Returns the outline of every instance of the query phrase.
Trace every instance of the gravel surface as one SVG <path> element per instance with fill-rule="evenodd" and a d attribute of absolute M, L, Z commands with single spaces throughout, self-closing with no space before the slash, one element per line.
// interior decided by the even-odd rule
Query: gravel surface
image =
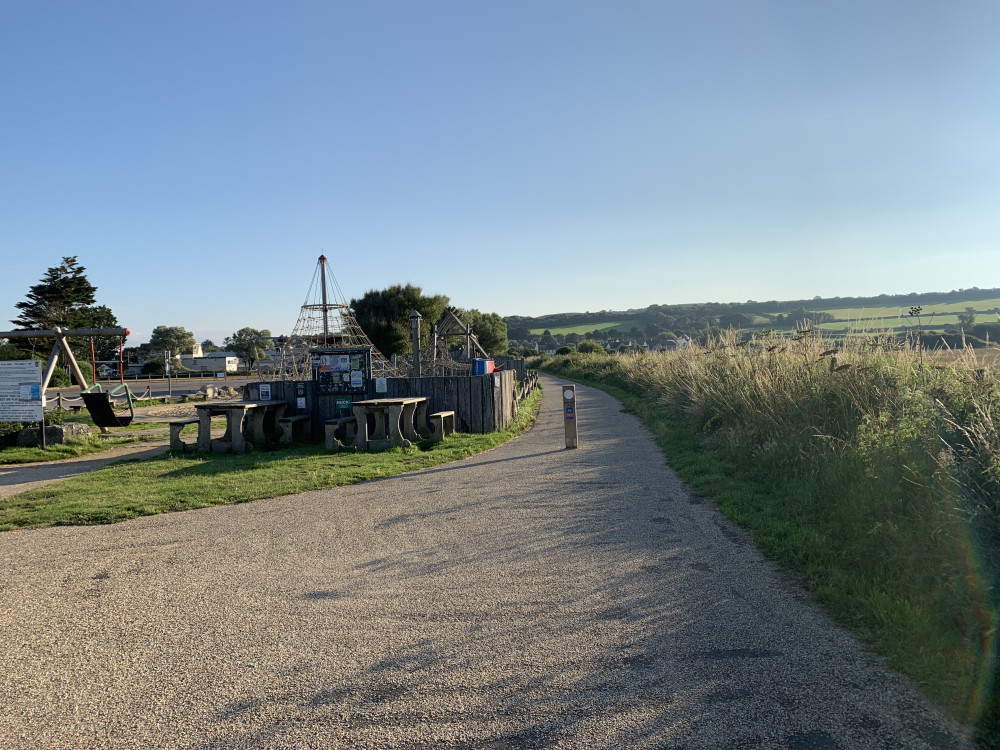
<path fill-rule="evenodd" d="M 102 527 L 45 529 L 0 533 L 0 627 L 5 647 L 0 666 L 0 748 L 772 748 L 959 748 L 954 729 L 902 678 L 864 650 L 756 552 L 748 536 L 690 493 L 669 469 L 646 431 L 605 393 L 578 387 L 580 449 L 564 450 L 560 390 L 545 376 L 546 389 L 539 421 L 530 432 L 483 455 L 421 472 L 332 490 L 148 518 Z"/>

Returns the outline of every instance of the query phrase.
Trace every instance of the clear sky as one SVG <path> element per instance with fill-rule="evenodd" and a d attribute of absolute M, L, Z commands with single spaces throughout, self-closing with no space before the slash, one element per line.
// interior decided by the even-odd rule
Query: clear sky
<path fill-rule="evenodd" d="M 156 325 L 180 325 L 217 342 L 243 325 L 290 333 L 321 252 L 327 255 L 347 299 L 391 284 L 412 282 L 459 305 L 507 315 L 631 308 L 666 303 L 812 298 L 1000 286 L 1000 2 L 963 0 L 666 0 L 340 1 L 173 0 L 166 2 L 50 0 L 0 3 L 0 327 L 17 314 L 14 305 L 64 255 L 77 255 L 105 303 L 141 344 Z"/>

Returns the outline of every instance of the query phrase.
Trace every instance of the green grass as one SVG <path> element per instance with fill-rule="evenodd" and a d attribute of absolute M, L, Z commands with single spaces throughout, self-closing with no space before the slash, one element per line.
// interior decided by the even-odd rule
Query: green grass
<path fill-rule="evenodd" d="M 709 347 L 640 356 L 572 355 L 550 359 L 542 369 L 610 391 L 649 427 L 671 464 L 699 495 L 710 497 L 728 517 L 752 531 L 760 550 L 790 570 L 838 620 L 917 682 L 954 717 L 979 727 L 982 745 L 1000 748 L 1000 705 L 994 662 L 1000 591 L 1000 399 L 995 371 L 982 371 L 971 351 L 961 359 L 939 359 L 912 349 L 882 351 L 838 341 L 807 340 L 754 350 L 729 337 Z"/>
<path fill-rule="evenodd" d="M 50 462 L 102 452 L 121 446 L 160 440 L 165 438 L 165 434 L 154 434 L 150 435 L 119 435 L 101 439 L 95 435 L 85 439 L 71 440 L 65 443 L 48 446 L 44 450 L 38 447 L 25 447 L 13 446 L 0 450 L 0 464 L 20 464 Z"/>
<path fill-rule="evenodd" d="M 56 525 L 84 525 L 112 523 L 140 516 L 242 502 L 344 485 L 442 464 L 479 453 L 507 441 L 530 427 L 536 417 L 541 394 L 538 390 L 521 404 L 517 418 L 508 430 L 482 435 L 456 433 L 442 442 L 377 453 L 345 451 L 331 454 L 320 445 L 302 444 L 270 453 L 258 452 L 247 455 L 211 454 L 170 454 L 142 461 L 127 461 L 0 501 L 0 531 Z"/>
<path fill-rule="evenodd" d="M 546 329 L 553 335 L 559 334 L 564 335 L 575 333 L 581 335 L 597 330 L 603 330 L 618 329 L 624 332 L 628 331 L 633 327 L 641 327 L 641 321 L 634 319 L 628 319 L 617 321 L 583 324 L 572 326 L 567 326 L 544 328 L 535 328 L 528 330 L 532 334 L 542 335 Z"/>
<path fill-rule="evenodd" d="M 996 320 L 993 310 L 1000 309 L 1000 298 L 935 304 L 921 306 L 921 316 L 925 320 L 929 319 L 932 314 L 936 317 L 949 313 L 953 314 L 964 312 L 967 307 L 973 307 L 977 312 L 977 322 L 992 322 Z M 909 306 L 885 306 L 883 307 L 866 307 L 822 308 L 817 311 L 826 312 L 841 320 L 849 321 L 877 319 L 883 318 L 892 319 L 899 317 L 909 317 Z"/>
<path fill-rule="evenodd" d="M 166 432 L 150 434 L 137 434 L 151 430 L 167 430 L 170 422 L 134 422 L 127 427 L 109 428 L 109 432 L 100 437 L 96 432 L 87 438 L 71 440 L 66 443 L 49 445 L 44 450 L 39 447 L 25 447 L 13 446 L 0 449 L 0 464 L 15 464 L 38 463 L 55 461 L 103 452 L 120 446 L 163 440 L 169 436 Z M 66 418 L 65 422 L 74 422 L 88 425 L 96 430 L 93 420 L 88 415 L 78 414 Z M 221 427 L 225 425 L 225 416 L 211 420 L 214 426 Z M 196 425 L 184 429 L 189 432 L 197 431 Z"/>

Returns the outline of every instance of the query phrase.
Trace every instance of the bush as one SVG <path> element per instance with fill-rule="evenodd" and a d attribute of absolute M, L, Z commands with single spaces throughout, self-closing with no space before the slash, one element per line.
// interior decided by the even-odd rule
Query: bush
<path fill-rule="evenodd" d="M 63 388 L 71 386 L 71 379 L 69 373 L 60 368 L 56 368 L 53 373 L 49 383 L 49 388 Z"/>
<path fill-rule="evenodd" d="M 556 350 L 556 355 L 566 355 L 570 354 L 574 351 L 571 347 L 567 346 L 563 346 Z"/>
<path fill-rule="evenodd" d="M 604 353 L 603 347 L 593 341 L 586 340 L 579 343 L 576 350 L 581 353 Z"/>
<path fill-rule="evenodd" d="M 143 366 L 141 372 L 146 375 L 159 376 L 165 375 L 165 365 L 162 361 L 156 360 L 149 360 Z"/>

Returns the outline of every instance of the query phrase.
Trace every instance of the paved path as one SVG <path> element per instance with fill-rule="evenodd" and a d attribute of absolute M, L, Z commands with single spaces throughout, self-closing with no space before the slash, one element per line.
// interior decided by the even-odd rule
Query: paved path
<path fill-rule="evenodd" d="M 666 465 L 646 432 L 606 394 L 579 388 L 581 449 L 564 451 L 559 390 L 545 377 L 546 389 L 539 424 L 523 436 L 477 457 L 413 474 L 339 489 L 143 519 L 106 527 L 44 529 L 0 534 L 0 748 L 786 748 L 790 749 L 952 747 L 953 731 L 901 677 L 884 669 L 761 558 L 746 535 L 688 492 Z"/>
<path fill-rule="evenodd" d="M 149 458 L 166 452 L 169 448 L 169 439 L 119 446 L 99 453 L 64 459 L 58 461 L 23 464 L 0 464 L 0 499 L 41 487 L 50 483 L 89 472 L 121 460 Z"/>

